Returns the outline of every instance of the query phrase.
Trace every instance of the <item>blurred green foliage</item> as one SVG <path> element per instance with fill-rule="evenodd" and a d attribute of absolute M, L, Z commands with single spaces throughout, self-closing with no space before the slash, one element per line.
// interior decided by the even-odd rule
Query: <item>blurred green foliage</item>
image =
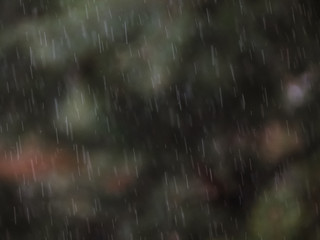
<path fill-rule="evenodd" d="M 0 4 L 0 226 L 0 239 L 188 239 L 192 240 L 249 239 L 319 239 L 319 234 L 319 136 L 319 20 L 320 8 L 317 0 L 184 0 L 55 0 L 3 0 Z"/>

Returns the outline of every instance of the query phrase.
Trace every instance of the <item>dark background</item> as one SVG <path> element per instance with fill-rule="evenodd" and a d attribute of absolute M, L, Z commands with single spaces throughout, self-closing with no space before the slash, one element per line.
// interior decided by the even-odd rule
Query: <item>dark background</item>
<path fill-rule="evenodd" d="M 303 0 L 114 0 L 1 0 L 0 5 L 0 239 L 82 239 L 86 240 L 115 239 L 219 240 L 226 239 L 319 239 L 320 163 L 319 60 L 320 56 L 319 23 L 320 8 L 317 1 Z"/>

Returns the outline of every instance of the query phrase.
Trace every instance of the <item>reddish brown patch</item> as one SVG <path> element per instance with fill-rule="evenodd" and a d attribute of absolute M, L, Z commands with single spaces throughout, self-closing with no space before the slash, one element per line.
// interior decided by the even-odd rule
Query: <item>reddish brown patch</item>
<path fill-rule="evenodd" d="M 137 177 L 132 174 L 130 174 L 123 172 L 122 172 L 117 175 L 118 176 L 113 176 L 106 179 L 106 181 L 105 188 L 106 192 L 113 194 L 119 194 L 123 192 L 130 186 L 135 182 L 136 178 Z"/>
<path fill-rule="evenodd" d="M 23 179 L 32 179 L 36 180 L 54 172 L 63 173 L 70 171 L 73 168 L 75 168 L 75 158 L 71 151 L 58 149 L 50 146 L 48 147 L 42 147 L 38 142 L 33 142 L 31 143 L 27 143 L 22 146 L 21 152 L 17 153 L 13 153 L 9 151 L 4 150 L 0 151 L 0 178 L 12 181 L 19 181 Z"/>
<path fill-rule="evenodd" d="M 297 132 L 294 128 L 281 123 L 277 121 L 274 121 L 267 124 L 258 136 L 259 151 L 264 161 L 271 162 L 278 162 L 285 155 L 298 150 L 301 149 L 301 141 Z"/>

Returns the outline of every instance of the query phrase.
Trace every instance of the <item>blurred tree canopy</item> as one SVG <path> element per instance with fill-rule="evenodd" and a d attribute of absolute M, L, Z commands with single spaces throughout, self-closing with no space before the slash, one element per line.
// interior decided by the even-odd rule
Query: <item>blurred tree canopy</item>
<path fill-rule="evenodd" d="M 62 239 L 107 240 L 154 239 L 165 240 L 280 239 L 319 239 L 320 163 L 319 61 L 320 55 L 319 28 L 320 4 L 315 0 L 52 0 L 1 0 L 0 6 L 0 239 Z"/>

